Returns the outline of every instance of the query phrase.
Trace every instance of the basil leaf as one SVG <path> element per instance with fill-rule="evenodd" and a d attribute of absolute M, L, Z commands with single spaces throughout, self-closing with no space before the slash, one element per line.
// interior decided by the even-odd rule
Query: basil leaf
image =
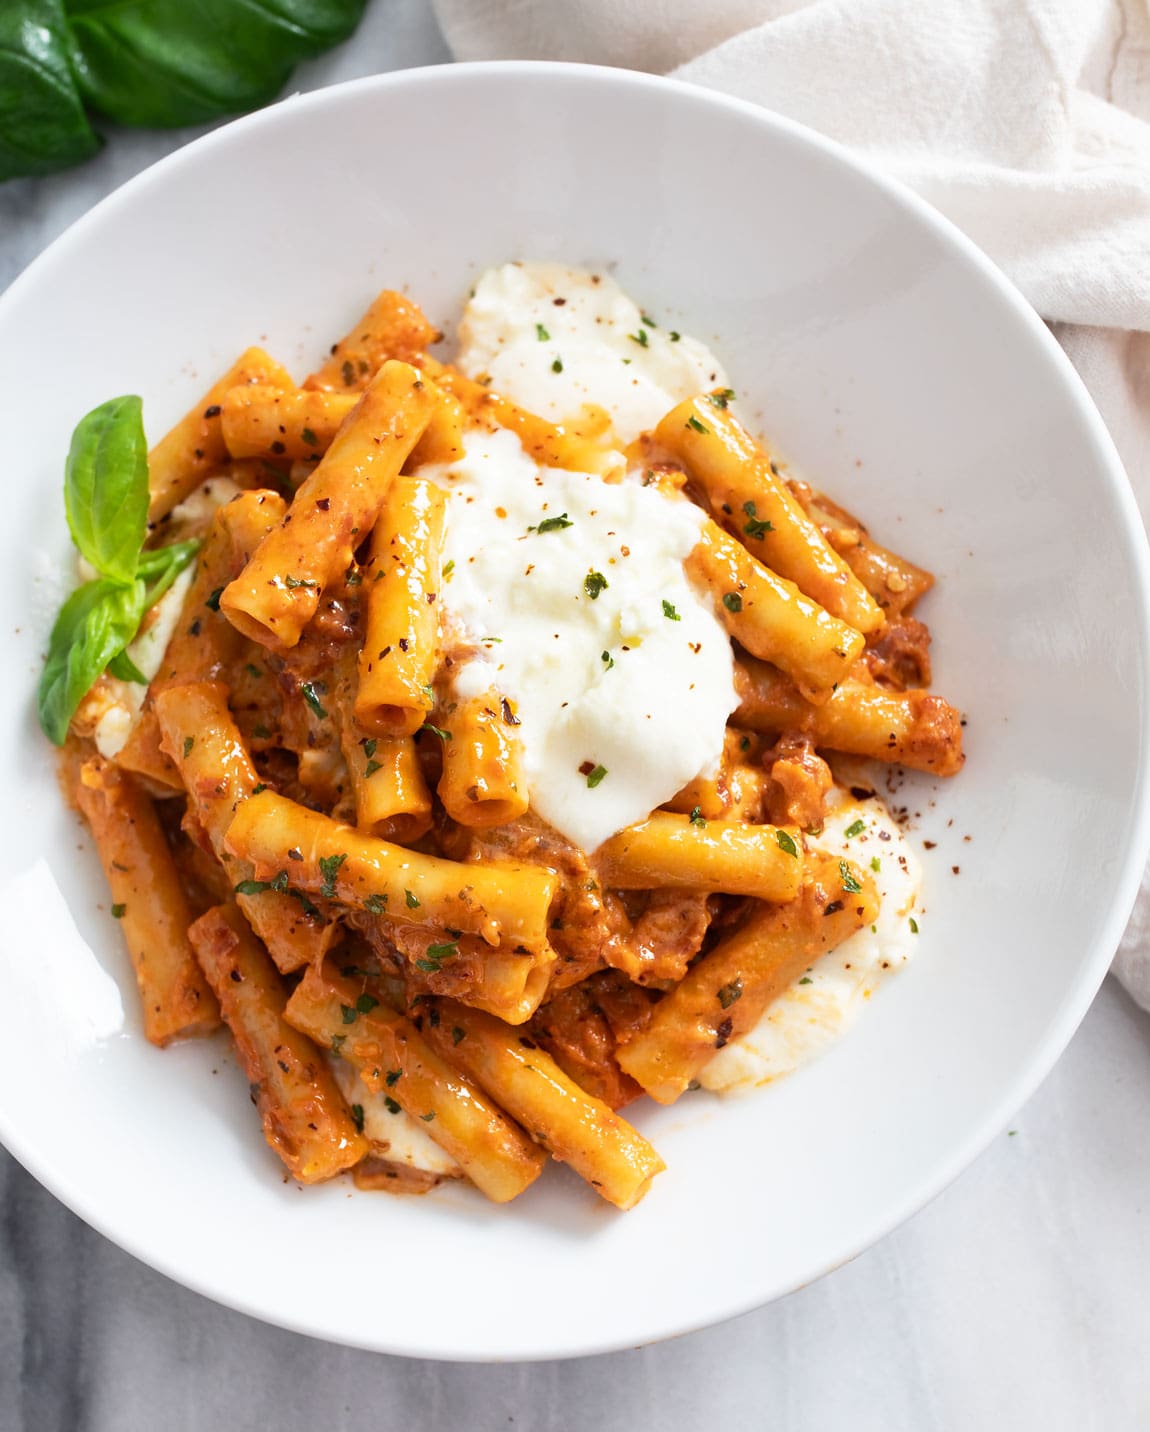
<path fill-rule="evenodd" d="M 147 451 L 142 419 L 142 400 L 136 395 L 108 400 L 87 414 L 75 427 L 65 469 L 65 509 L 70 532 L 80 553 L 101 575 L 123 584 L 133 582 L 146 531 L 148 500 Z"/>
<path fill-rule="evenodd" d="M 177 577 L 191 562 L 199 551 L 201 543 L 198 539 L 161 547 L 142 554 L 137 569 L 137 575 L 151 584 L 148 588 L 145 604 L 145 611 L 154 605 L 169 589 Z"/>
<path fill-rule="evenodd" d="M 97 678 L 134 636 L 145 608 L 145 587 L 139 579 L 126 586 L 99 578 L 80 587 L 64 602 L 50 635 L 48 652 L 38 691 L 38 715 L 45 734 L 55 745 L 62 745 L 76 709 Z"/>
<path fill-rule="evenodd" d="M 73 63 L 78 85 L 88 103 L 111 118 L 129 125 L 171 127 L 193 124 L 268 103 L 279 93 L 296 65 L 350 36 L 360 18 L 367 0 L 175 0 L 66 0 L 75 47 Z"/>
<path fill-rule="evenodd" d="M 21 0 L 0 5 L 0 182 L 17 176 L 45 174 L 84 160 L 100 148 L 101 141 L 87 122 L 68 62 L 67 26 L 60 0 Z"/>
<path fill-rule="evenodd" d="M 139 669 L 128 655 L 126 649 L 112 659 L 108 664 L 107 668 L 108 674 L 122 681 L 148 686 L 148 679 Z"/>

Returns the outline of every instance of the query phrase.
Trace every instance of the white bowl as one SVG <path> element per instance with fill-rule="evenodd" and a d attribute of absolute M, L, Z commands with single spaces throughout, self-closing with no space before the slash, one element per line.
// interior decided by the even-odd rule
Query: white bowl
<path fill-rule="evenodd" d="M 0 388 L 5 400 L 7 618 L 3 634 L 0 873 L 0 1137 L 29 1170 L 93 1226 L 172 1278 L 261 1318 L 352 1345 L 441 1358 L 539 1358 L 608 1350 L 701 1327 L 789 1291 L 852 1257 L 922 1205 L 979 1152 L 1048 1071 L 1092 999 L 1131 906 L 1148 841 L 1144 700 L 1147 665 L 1147 549 L 1133 500 L 1108 436 L 1071 368 L 1032 311 L 974 248 L 922 203 L 799 126 L 712 93 L 621 71 L 533 64 L 437 68 L 360 81 L 282 104 L 216 132 L 156 165 L 88 214 L 28 270 L 0 303 Z M 132 979 L 91 847 L 57 796 L 51 751 L 36 729 L 31 693 L 69 556 L 61 504 L 61 468 L 73 422 L 108 395 L 142 392 L 152 437 L 183 411 L 244 345 L 260 341 L 301 375 L 382 285 L 405 286 L 447 326 L 480 269 L 512 256 L 609 266 L 651 312 L 715 345 L 782 453 L 940 579 L 924 610 L 936 636 L 936 686 L 969 713 L 967 770 L 949 785 L 909 780 L 900 795 L 932 839 L 918 960 L 881 990 L 853 1031 L 811 1068 L 735 1102 L 695 1094 L 673 1108 L 634 1111 L 670 1165 L 638 1210 L 620 1216 L 558 1169 L 510 1208 L 496 1209 L 460 1186 L 406 1202 L 335 1185 L 304 1191 L 280 1177 L 223 1041 L 157 1052 L 142 1040 Z"/>

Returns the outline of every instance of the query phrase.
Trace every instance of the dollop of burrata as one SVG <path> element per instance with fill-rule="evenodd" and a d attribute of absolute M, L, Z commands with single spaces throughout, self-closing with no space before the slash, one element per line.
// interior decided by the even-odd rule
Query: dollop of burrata
<path fill-rule="evenodd" d="M 714 770 L 721 756 L 727 719 L 737 704 L 731 644 L 707 594 L 693 589 L 682 563 L 699 539 L 702 514 L 693 504 L 642 485 L 641 478 L 611 483 L 595 475 L 536 466 L 512 432 L 471 430 L 462 461 L 419 469 L 449 492 L 442 601 L 450 618 L 481 653 L 458 668 L 452 685 L 460 700 L 495 690 L 515 704 L 532 809 L 588 852 L 625 826 L 641 821 L 695 777 Z"/>
<path fill-rule="evenodd" d="M 636 304 L 609 274 L 550 263 L 509 263 L 487 271 L 479 281 L 465 309 L 459 328 L 458 366 L 470 377 L 488 379 L 492 388 L 533 413 L 555 422 L 576 418 L 588 405 L 608 411 L 619 443 L 625 445 L 656 424 L 675 404 L 708 388 L 728 386 L 726 374 L 716 357 L 700 341 L 659 324 Z"/>

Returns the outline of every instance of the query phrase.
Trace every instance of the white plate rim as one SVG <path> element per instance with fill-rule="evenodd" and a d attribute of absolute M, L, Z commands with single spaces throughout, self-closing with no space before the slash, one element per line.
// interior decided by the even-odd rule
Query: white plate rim
<path fill-rule="evenodd" d="M 453 76 L 562 75 L 589 84 L 625 85 L 637 90 L 676 91 L 685 102 L 726 110 L 793 139 L 869 181 L 964 260 L 987 283 L 1028 334 L 1084 426 L 1103 478 L 1123 518 L 1121 537 L 1135 585 L 1142 737 L 1128 822 L 1131 833 L 1102 932 L 1082 961 L 1080 973 L 1026 1069 L 1004 1090 L 973 1131 L 855 1238 L 853 1247 L 829 1256 L 801 1280 L 755 1287 L 718 1316 L 708 1315 L 695 1321 L 678 1317 L 644 1335 L 640 1346 L 716 1326 L 805 1287 L 860 1255 L 936 1198 L 987 1148 L 1046 1078 L 1086 1014 L 1106 974 L 1134 904 L 1150 847 L 1150 787 L 1146 762 L 1150 720 L 1145 692 L 1150 670 L 1150 546 L 1127 474 L 1103 419 L 1073 365 L 1034 309 L 992 260 L 944 215 L 864 156 L 802 124 L 765 107 L 688 82 L 614 67 L 550 61 L 486 61 L 440 64 L 373 75 L 332 85 L 305 95 L 294 94 L 201 136 L 137 173 L 77 219 L 36 257 L 0 297 L 0 331 L 8 308 L 46 270 L 86 240 L 87 231 L 107 209 L 240 132 L 274 124 L 285 105 L 322 109 L 360 91 L 453 83 Z M 390 1336 L 354 1338 L 216 1287 L 170 1257 L 143 1251 L 130 1232 L 116 1226 L 91 1204 L 81 1180 L 40 1172 L 35 1150 L 7 1121 L 0 1103 L 0 1141 L 37 1181 L 87 1224 L 129 1254 L 179 1284 L 223 1306 L 292 1332 L 365 1350 L 443 1361 L 538 1361 L 596 1355 L 636 1345 L 618 1340 L 569 1342 L 560 1347 L 479 1358 Z"/>

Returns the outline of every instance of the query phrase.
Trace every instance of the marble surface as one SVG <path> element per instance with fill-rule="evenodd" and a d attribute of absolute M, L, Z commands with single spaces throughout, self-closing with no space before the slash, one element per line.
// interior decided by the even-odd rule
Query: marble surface
<path fill-rule="evenodd" d="M 726 1325 L 667 1344 L 594 1359 L 535 1365 L 453 1366 L 348 1351 L 274 1329 L 220 1308 L 148 1270 L 79 1222 L 0 1150 L 0 1432 L 293 1432 L 297 1429 L 495 1432 L 510 1426 L 544 1432 L 775 1428 L 795 1432 L 927 1432 L 928 1428 L 1114 1432 L 1150 1424 L 1150 1019 L 1109 979 L 1064 1058 L 1014 1124 L 957 1183 L 913 1220 L 846 1268 L 780 1302 Z M 75 218 L 121 182 L 198 131 L 163 134 L 117 133 L 94 162 L 57 177 L 0 186 L 0 289 Z M 376 0 L 356 40 L 298 73 L 298 88 L 448 58 L 426 0 Z"/>

